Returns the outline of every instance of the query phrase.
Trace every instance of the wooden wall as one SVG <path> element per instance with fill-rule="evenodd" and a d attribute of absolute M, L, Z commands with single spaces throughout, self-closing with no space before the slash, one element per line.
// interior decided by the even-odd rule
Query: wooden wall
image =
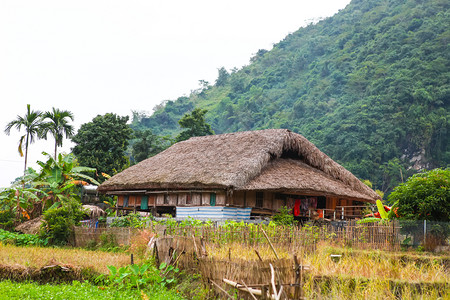
<path fill-rule="evenodd" d="M 225 192 L 219 192 L 215 193 L 207 192 L 186 192 L 172 193 L 144 194 L 118 195 L 118 208 L 127 209 L 140 209 L 142 196 L 148 197 L 148 210 L 155 206 L 162 207 L 170 207 L 211 206 L 211 195 L 215 195 L 215 206 L 222 206 L 247 207 L 256 208 L 256 212 L 273 213 L 280 211 L 281 207 L 287 206 L 290 198 L 300 198 L 304 196 L 300 195 L 294 195 L 270 192 L 265 192 L 247 191 L 235 191 L 231 196 L 227 196 Z M 326 208 L 330 214 L 338 206 L 347 206 L 356 205 L 355 201 L 329 196 L 326 199 Z M 346 208 L 345 213 L 350 215 L 359 212 L 357 208 Z M 256 207 L 257 201 L 257 195 L 260 200 L 262 194 L 262 207 Z"/>
<path fill-rule="evenodd" d="M 256 192 L 254 191 L 246 191 L 246 201 L 247 207 L 255 207 L 256 201 Z"/>

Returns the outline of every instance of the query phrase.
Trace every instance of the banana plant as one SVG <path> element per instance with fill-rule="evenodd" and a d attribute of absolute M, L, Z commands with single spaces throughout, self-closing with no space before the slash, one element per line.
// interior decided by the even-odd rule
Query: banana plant
<path fill-rule="evenodd" d="M 34 186 L 47 194 L 47 196 L 43 198 L 43 208 L 47 207 L 47 200 L 52 206 L 52 208 L 59 205 L 61 202 L 65 202 L 69 200 L 69 198 L 77 198 L 78 195 L 74 188 L 79 185 L 87 185 L 89 181 L 94 184 L 99 185 L 97 181 L 84 173 L 89 172 L 93 172 L 97 171 L 93 168 L 77 166 L 73 154 L 63 155 L 64 154 L 59 154 L 56 161 L 50 154 L 43 152 L 42 154 L 48 157 L 47 162 L 38 161 L 37 163 L 41 168 L 40 173 L 36 174 L 33 183 Z"/>
<path fill-rule="evenodd" d="M 367 217 L 356 222 L 359 224 L 378 222 L 381 223 L 386 223 L 398 216 L 397 214 L 398 202 L 398 201 L 393 204 L 390 208 L 386 209 L 381 200 L 376 200 L 377 210 L 378 208 L 378 215 L 377 213 L 373 214 L 371 214 L 372 216 Z"/>

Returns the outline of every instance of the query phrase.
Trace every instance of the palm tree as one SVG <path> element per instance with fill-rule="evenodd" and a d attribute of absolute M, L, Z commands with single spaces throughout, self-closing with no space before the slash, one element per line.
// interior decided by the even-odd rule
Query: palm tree
<path fill-rule="evenodd" d="M 69 119 L 73 121 L 74 119 L 73 114 L 69 111 L 62 111 L 58 109 L 52 108 L 52 111 L 45 112 L 42 117 L 44 121 L 47 119 L 51 120 L 45 123 L 44 126 L 43 136 L 46 140 L 48 131 L 53 135 L 55 141 L 54 158 L 56 161 L 57 155 L 57 146 L 62 147 L 64 135 L 69 139 L 74 133 L 74 127 L 68 123 Z"/>
<path fill-rule="evenodd" d="M 25 116 L 17 116 L 17 118 L 6 125 L 4 132 L 8 135 L 10 134 L 11 128 L 15 127 L 19 132 L 23 126 L 25 128 L 26 134 L 21 137 L 19 141 L 19 145 L 18 149 L 20 156 L 23 156 L 23 152 L 22 148 L 24 139 L 25 141 L 25 159 L 24 172 L 26 171 L 27 167 L 28 148 L 30 144 L 34 142 L 36 138 L 40 138 L 43 129 L 42 112 L 36 111 L 30 109 L 30 104 L 27 104 L 27 112 Z"/>

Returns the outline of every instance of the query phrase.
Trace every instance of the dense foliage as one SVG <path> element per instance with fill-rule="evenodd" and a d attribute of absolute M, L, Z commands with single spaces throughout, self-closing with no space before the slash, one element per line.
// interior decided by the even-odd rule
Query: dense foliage
<path fill-rule="evenodd" d="M 130 161 L 133 163 L 137 163 L 150 157 L 155 155 L 169 147 L 172 143 L 172 140 L 168 137 L 163 137 L 153 134 L 152 130 L 146 129 L 148 130 L 136 130 L 135 133 L 134 138 L 131 142 L 131 150 Z"/>
<path fill-rule="evenodd" d="M 66 245 L 69 241 L 71 237 L 73 229 L 73 226 L 77 225 L 84 217 L 86 213 L 79 202 L 75 200 L 64 202 L 59 208 L 51 208 L 44 213 L 44 219 L 41 230 L 39 235 L 41 239 L 47 240 L 54 245 Z"/>
<path fill-rule="evenodd" d="M 43 136 L 46 140 L 48 132 L 53 136 L 55 140 L 54 157 L 56 160 L 57 152 L 57 147 L 62 147 L 63 143 L 64 136 L 68 138 L 72 137 L 74 133 L 74 127 L 69 124 L 69 120 L 74 120 L 74 116 L 70 111 L 62 110 L 56 108 L 52 108 L 52 111 L 47 111 L 42 115 L 43 119 L 47 121 L 43 126 Z"/>
<path fill-rule="evenodd" d="M 353 0 L 347 7 L 334 16 L 309 26 L 289 35 L 269 51 L 259 50 L 248 65 L 229 74 L 223 68 L 219 70 L 219 77 L 214 86 L 205 85 L 187 97 L 181 97 L 174 101 L 167 101 L 158 107 L 152 116 L 140 116 L 133 126 L 144 128 L 151 128 L 155 134 L 177 134 L 181 131 L 176 121 L 195 107 L 207 109 L 206 120 L 217 133 L 270 128 L 286 128 L 302 134 L 335 160 L 339 162 L 360 178 L 369 179 L 378 190 L 389 191 L 418 169 L 446 166 L 450 163 L 449 105 L 450 89 L 450 52 L 448 46 L 450 35 L 450 2 L 443 0 L 383 0 L 377 1 Z"/>
<path fill-rule="evenodd" d="M 190 113 L 185 114 L 178 122 L 180 127 L 184 129 L 177 137 L 176 140 L 178 142 L 183 141 L 195 136 L 200 136 L 211 135 L 215 133 L 211 128 L 210 124 L 206 123 L 204 117 L 208 110 L 196 108 Z"/>
<path fill-rule="evenodd" d="M 409 178 L 405 183 L 398 186 L 394 190 L 389 196 L 389 200 L 393 202 L 398 202 L 399 207 L 398 212 L 402 219 L 417 220 L 424 220 L 443 221 L 448 222 L 450 219 L 450 169 L 434 169 L 434 170 L 418 173 Z"/>
<path fill-rule="evenodd" d="M 94 300 L 107 299 L 139 299 L 141 296 L 138 291 L 126 290 L 119 290 L 111 288 L 105 289 L 100 289 L 96 286 L 89 283 L 85 283 L 75 282 L 71 284 L 48 285 L 43 285 L 31 282 L 21 283 L 9 281 L 0 281 L 0 292 L 4 299 L 52 299 L 69 300 L 90 299 Z M 162 297 L 158 299 L 166 299 Z"/>
<path fill-rule="evenodd" d="M 24 234 L 16 233 L 0 229 L 0 242 L 4 243 L 5 244 L 12 244 L 18 246 L 38 246 L 38 245 L 42 246 L 47 245 L 47 240 L 39 238 L 37 235 L 29 234 Z"/>
<path fill-rule="evenodd" d="M 96 176 L 96 180 L 103 181 L 105 177 L 101 173 L 112 175 L 123 170 L 129 165 L 129 161 L 125 155 L 125 151 L 132 136 L 133 130 L 127 125 L 128 117 L 121 117 L 111 113 L 108 113 L 102 116 L 98 115 L 90 122 L 82 125 L 75 136 L 71 140 L 77 145 L 73 148 L 73 152 L 81 165 L 95 168 L 99 172 Z"/>

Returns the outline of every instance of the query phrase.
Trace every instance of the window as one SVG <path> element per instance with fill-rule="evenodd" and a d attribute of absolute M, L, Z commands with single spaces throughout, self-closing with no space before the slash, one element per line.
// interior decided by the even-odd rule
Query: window
<path fill-rule="evenodd" d="M 187 194 L 186 197 L 186 204 L 192 204 L 192 199 L 191 194 Z"/>
<path fill-rule="evenodd" d="M 263 192 L 256 192 L 256 200 L 255 207 L 260 208 L 264 207 L 263 206 L 264 194 Z"/>

